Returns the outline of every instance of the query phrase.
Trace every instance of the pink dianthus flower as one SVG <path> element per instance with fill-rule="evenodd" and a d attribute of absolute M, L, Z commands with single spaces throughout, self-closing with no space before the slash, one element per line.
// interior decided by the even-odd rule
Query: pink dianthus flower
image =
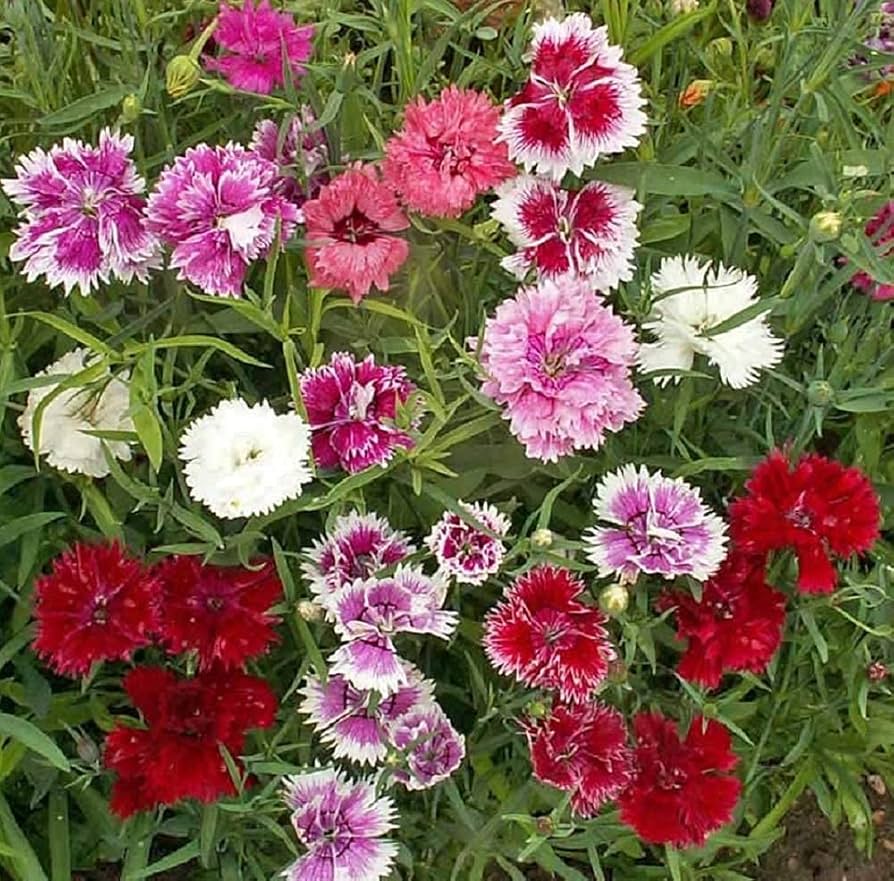
<path fill-rule="evenodd" d="M 888 202 L 866 223 L 865 233 L 879 253 L 879 259 L 889 263 L 894 255 L 894 200 Z M 851 278 L 854 286 L 866 293 L 874 300 L 883 301 L 894 299 L 894 284 L 884 283 L 872 278 L 866 271 L 859 271 Z"/>

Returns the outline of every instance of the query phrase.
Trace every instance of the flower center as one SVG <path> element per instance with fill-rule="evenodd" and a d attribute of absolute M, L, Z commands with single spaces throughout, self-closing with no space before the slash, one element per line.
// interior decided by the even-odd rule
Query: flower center
<path fill-rule="evenodd" d="M 354 421 L 362 421 L 366 420 L 369 409 L 373 402 L 375 397 L 375 390 L 372 384 L 364 385 L 355 382 L 351 387 L 348 406 L 348 417 Z"/>
<path fill-rule="evenodd" d="M 97 217 L 97 208 L 100 200 L 99 194 L 89 188 L 84 188 L 81 210 L 84 215 L 90 217 Z"/>
<path fill-rule="evenodd" d="M 336 237 L 359 245 L 365 245 L 370 243 L 376 238 L 377 226 L 363 213 L 355 209 L 350 215 L 339 221 L 334 226 L 334 233 Z"/>
<path fill-rule="evenodd" d="M 679 768 L 666 768 L 663 763 L 659 763 L 656 781 L 659 788 L 668 791 L 681 790 L 686 780 L 686 775 L 684 771 Z"/>
<path fill-rule="evenodd" d="M 206 599 L 206 607 L 210 610 L 215 612 L 219 611 L 223 608 L 224 604 L 222 600 L 218 597 L 211 596 Z"/>
<path fill-rule="evenodd" d="M 547 376 L 554 378 L 558 377 L 564 372 L 565 366 L 565 352 L 561 351 L 545 354 L 542 363 L 542 367 Z"/>
<path fill-rule="evenodd" d="M 573 229 L 570 220 L 564 216 L 560 216 L 558 222 L 558 235 L 561 241 L 566 244 L 570 242 L 573 236 Z"/>
<path fill-rule="evenodd" d="M 108 622 L 109 618 L 109 614 L 104 599 L 100 599 L 92 614 L 92 622 L 98 624 L 104 624 Z"/>

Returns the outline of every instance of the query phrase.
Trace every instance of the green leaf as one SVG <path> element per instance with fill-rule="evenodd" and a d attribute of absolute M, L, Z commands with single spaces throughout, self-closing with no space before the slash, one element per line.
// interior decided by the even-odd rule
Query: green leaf
<path fill-rule="evenodd" d="M 27 533 L 41 529 L 45 525 L 66 516 L 63 512 L 43 512 L 28 515 L 19 518 L 7 524 L 0 528 L 0 548 L 15 541 Z"/>
<path fill-rule="evenodd" d="M 70 771 L 70 763 L 54 741 L 32 723 L 22 718 L 4 713 L 0 713 L 0 734 L 16 740 L 34 752 L 42 756 L 55 767 L 63 771 Z"/>
<path fill-rule="evenodd" d="M 229 356 L 236 360 L 249 365 L 268 369 L 270 365 L 254 357 L 226 340 L 211 336 L 196 334 L 187 334 L 154 341 L 150 344 L 142 344 L 125 348 L 125 354 L 132 354 L 140 352 L 150 347 L 156 349 L 189 348 L 193 347 L 206 348 L 211 348 Z"/>
<path fill-rule="evenodd" d="M 50 851 L 51 881 L 71 881 L 71 856 L 68 799 L 66 790 L 56 787 L 51 790 L 48 800 L 48 840 Z"/>
<path fill-rule="evenodd" d="M 697 196 L 712 195 L 732 197 L 737 195 L 736 187 L 731 181 L 714 172 L 688 166 L 667 165 L 655 163 L 620 162 L 598 167 L 595 172 L 599 179 L 609 182 L 627 186 L 636 190 L 642 189 L 647 194 L 674 196 Z"/>
<path fill-rule="evenodd" d="M 91 350 L 110 359 L 119 360 L 119 354 L 100 339 L 63 318 L 48 313 L 37 311 L 18 313 L 18 314 L 38 321 L 49 326 Z"/>
<path fill-rule="evenodd" d="M 198 841 L 191 841 L 166 856 L 147 866 L 132 873 L 131 878 L 138 879 L 149 877 L 169 870 L 195 859 L 199 856 L 200 848 Z"/>
<path fill-rule="evenodd" d="M 115 106 L 119 103 L 128 95 L 136 91 L 135 87 L 118 85 L 97 91 L 81 98 L 63 108 L 50 113 L 38 120 L 39 125 L 49 128 L 56 128 L 75 124 L 93 117 L 102 111 Z"/>
<path fill-rule="evenodd" d="M 9 862 L 16 874 L 16 881 L 47 881 L 47 877 L 33 848 L 18 824 L 5 797 L 0 792 L 0 836 L 7 847 L 14 852 Z"/>
<path fill-rule="evenodd" d="M 660 50 L 669 43 L 685 35 L 699 22 L 715 13 L 716 7 L 716 0 L 706 6 L 689 13 L 677 16 L 670 22 L 659 29 L 629 54 L 629 62 L 635 66 L 641 66 Z"/>

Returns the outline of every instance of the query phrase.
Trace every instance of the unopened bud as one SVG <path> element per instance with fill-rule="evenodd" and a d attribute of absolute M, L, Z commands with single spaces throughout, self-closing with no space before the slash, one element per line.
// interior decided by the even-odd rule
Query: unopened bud
<path fill-rule="evenodd" d="M 629 592 L 626 586 L 619 583 L 615 583 L 605 588 L 601 593 L 599 599 L 599 605 L 605 613 L 612 616 L 616 616 L 621 614 L 627 609 L 629 602 Z"/>
<path fill-rule="evenodd" d="M 547 706 L 543 701 L 535 700 L 528 703 L 525 708 L 525 713 L 532 718 L 537 719 L 546 717 L 548 710 Z"/>
<path fill-rule="evenodd" d="M 554 825 L 550 816 L 540 816 L 535 818 L 535 829 L 538 835 L 546 837 L 551 836 L 554 830 Z"/>
<path fill-rule="evenodd" d="M 716 59 L 726 59 L 731 58 L 733 50 L 733 45 L 731 39 L 727 37 L 719 37 L 710 41 L 707 47 L 709 54 Z"/>
<path fill-rule="evenodd" d="M 323 608 L 318 603 L 305 599 L 298 602 L 297 610 L 300 617 L 307 622 L 314 622 L 320 620 L 323 615 Z"/>
<path fill-rule="evenodd" d="M 823 242 L 834 241 L 840 236 L 843 224 L 843 220 L 840 213 L 831 211 L 822 211 L 813 215 L 810 221 L 809 228 L 809 232 L 811 239 L 815 242 Z"/>
<path fill-rule="evenodd" d="M 681 108 L 689 108 L 701 104 L 714 87 L 714 81 L 707 79 L 698 79 L 691 82 L 680 94 L 678 99 L 678 103 Z"/>
<path fill-rule="evenodd" d="M 553 533 L 547 528 L 539 528 L 532 533 L 531 538 L 531 543 L 535 548 L 542 549 L 547 549 L 553 544 Z"/>
<path fill-rule="evenodd" d="M 624 661 L 618 658 L 608 663 L 607 678 L 610 683 L 619 685 L 626 683 L 628 676 L 628 668 Z"/>
<path fill-rule="evenodd" d="M 135 94 L 131 93 L 123 99 L 121 107 L 121 115 L 122 121 L 126 124 L 131 123 L 138 119 L 142 111 L 142 103 L 139 97 Z"/>
<path fill-rule="evenodd" d="M 848 336 L 849 332 L 849 327 L 847 321 L 843 320 L 838 320 L 829 329 L 826 335 L 829 341 L 834 344 L 839 344 L 844 343 Z"/>
<path fill-rule="evenodd" d="M 699 0 L 671 0 L 671 9 L 674 14 L 686 14 L 696 11 L 699 7 Z"/>
<path fill-rule="evenodd" d="M 870 681 L 876 683 L 883 681 L 888 677 L 889 671 L 886 665 L 878 660 L 870 664 L 867 669 L 867 676 Z"/>
<path fill-rule="evenodd" d="M 202 71 L 201 67 L 197 61 L 190 56 L 181 54 L 174 57 L 169 61 L 166 70 L 166 89 L 169 95 L 174 98 L 180 98 L 189 92 L 199 81 Z"/>
<path fill-rule="evenodd" d="M 75 746 L 78 757 L 85 763 L 91 765 L 96 765 L 100 759 L 100 752 L 98 747 L 94 740 L 87 735 L 80 732 L 74 732 Z"/>
<path fill-rule="evenodd" d="M 816 407 L 823 407 L 827 406 L 833 402 L 835 396 L 835 392 L 832 386 L 826 381 L 819 380 L 810 383 L 807 389 L 807 396 L 809 404 Z"/>

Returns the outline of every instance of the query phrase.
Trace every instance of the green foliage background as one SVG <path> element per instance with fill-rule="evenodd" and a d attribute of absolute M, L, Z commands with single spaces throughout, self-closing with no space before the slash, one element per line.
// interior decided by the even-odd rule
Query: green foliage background
<path fill-rule="evenodd" d="M 273 879 L 297 851 L 276 793 L 278 776 L 327 758 L 295 711 L 294 690 L 333 644 L 327 626 L 305 623 L 294 611 L 306 592 L 297 569 L 298 554 L 333 516 L 353 506 L 377 510 L 398 526 L 421 534 L 459 498 L 492 500 L 514 517 L 512 553 L 503 581 L 532 559 L 556 559 L 584 572 L 596 595 L 601 586 L 577 553 L 597 477 L 624 461 L 640 462 L 693 480 L 720 511 L 766 451 L 787 441 L 862 466 L 874 480 L 888 512 L 894 493 L 894 376 L 890 305 L 872 303 L 847 286 L 855 266 L 893 283 L 894 276 L 861 233 L 864 221 L 890 193 L 892 104 L 873 95 L 873 80 L 847 63 L 872 27 L 872 3 L 855 12 L 848 0 L 779 0 L 770 24 L 749 23 L 739 0 L 704 0 L 696 13 L 675 17 L 658 0 L 607 0 L 572 4 L 604 22 L 643 76 L 651 127 L 638 150 L 599 164 L 593 176 L 633 186 L 644 207 L 637 277 L 614 298 L 615 308 L 636 324 L 649 312 L 648 274 L 661 255 L 698 252 L 756 273 L 776 330 L 787 338 L 786 360 L 745 393 L 722 388 L 712 374 L 696 372 L 664 391 L 643 383 L 647 414 L 597 452 L 544 466 L 525 458 L 492 403 L 479 394 L 476 365 L 464 343 L 515 285 L 497 263 L 508 250 L 483 201 L 460 221 L 413 220 L 411 259 L 389 296 L 374 296 L 355 309 L 346 298 L 308 290 L 299 241 L 252 275 L 246 299 L 225 301 L 197 296 L 167 273 L 146 286 L 110 285 L 93 297 L 63 297 L 23 278 L 0 258 L 0 394 L 4 416 L 0 458 L 0 864 L 15 881 L 69 881 L 73 869 L 121 859 L 125 881 L 188 863 L 190 879 Z M 746 789 L 735 827 L 713 837 L 705 850 L 682 853 L 643 848 L 612 812 L 573 827 L 559 793 L 534 783 L 516 720 L 532 696 L 493 675 L 479 647 L 482 615 L 500 593 L 500 584 L 452 592 L 463 622 L 449 647 L 420 642 L 415 660 L 439 683 L 439 698 L 467 738 L 469 758 L 454 779 L 428 793 L 401 796 L 399 879 L 480 881 L 498 868 L 517 881 L 532 862 L 564 879 L 743 881 L 778 834 L 787 809 L 808 788 L 833 822 L 847 821 L 867 848 L 873 831 L 860 779 L 870 770 L 894 785 L 894 704 L 889 687 L 867 682 L 867 663 L 891 658 L 893 547 L 883 540 L 869 559 L 846 570 L 837 595 L 794 600 L 783 648 L 765 677 L 729 677 L 720 691 L 702 694 L 675 677 L 672 630 L 653 610 L 645 587 L 614 627 L 627 667 L 605 696 L 628 714 L 652 705 L 684 720 L 698 711 L 718 718 L 733 732 Z M 237 93 L 212 76 L 176 102 L 164 92 L 164 66 L 216 7 L 201 0 L 7 0 L 0 8 L 0 169 L 8 177 L 15 155 L 70 135 L 92 140 L 106 124 L 134 133 L 138 163 L 149 182 L 177 154 L 196 142 L 247 141 L 258 118 L 285 120 L 304 101 L 315 107 L 334 162 L 378 157 L 407 100 L 455 82 L 506 98 L 523 80 L 530 21 L 546 9 L 532 6 L 496 29 L 486 3 L 463 13 L 446 0 L 343 0 L 279 4 L 318 26 L 316 57 L 304 82 L 268 99 Z M 122 825 L 109 816 L 96 745 L 126 707 L 117 670 L 105 668 L 83 685 L 52 678 L 27 649 L 33 578 L 70 542 L 103 536 L 117 538 L 153 559 L 172 552 L 203 554 L 223 563 L 274 553 L 286 588 L 281 644 L 259 667 L 283 700 L 277 728 L 252 738 L 247 766 L 260 785 L 214 807 L 186 805 Z M 386 470 L 315 482 L 303 496 L 265 517 L 221 524 L 190 501 L 175 454 L 185 424 L 223 397 L 267 398 L 281 412 L 295 399 L 297 373 L 343 349 L 405 364 L 420 387 L 425 416 L 418 446 Z M 33 462 L 14 423 L 35 373 L 76 343 L 132 375 L 132 408 L 142 454 L 100 482 L 66 476 Z M 823 243 L 810 233 L 810 218 L 821 209 L 841 212 L 845 225 L 839 240 Z M 693 78 L 715 81 L 704 105 L 681 111 L 676 97 Z M 15 211 L 0 194 L 0 255 L 11 243 Z M 547 551 L 532 548 L 529 535 L 548 526 L 557 538 Z M 791 587 L 792 571 L 781 566 L 776 583 Z M 88 385 L 96 376 L 87 370 L 70 382 Z M 534 818 L 551 816 L 551 836 Z"/>

